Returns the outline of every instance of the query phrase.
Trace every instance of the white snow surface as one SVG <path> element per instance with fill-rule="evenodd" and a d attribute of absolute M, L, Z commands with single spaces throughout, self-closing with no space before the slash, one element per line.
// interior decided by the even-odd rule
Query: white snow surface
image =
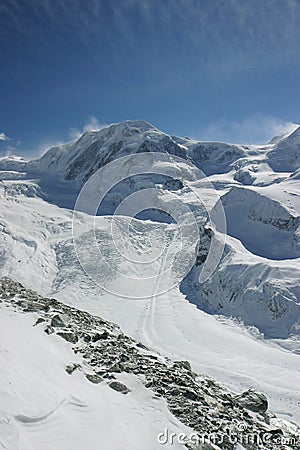
<path fill-rule="evenodd" d="M 300 395 L 299 391 L 300 367 L 300 227 L 300 170 L 299 129 L 264 146 L 249 146 L 198 142 L 188 139 L 168 136 L 145 122 L 130 121 L 96 132 L 86 132 L 77 142 L 50 149 L 41 159 L 27 163 L 20 158 L 0 159 L 0 276 L 7 276 L 44 295 L 53 297 L 119 324 L 123 331 L 163 354 L 173 358 L 189 360 L 196 372 L 212 376 L 237 392 L 252 387 L 267 394 L 271 410 L 281 417 L 300 422 Z M 204 171 L 222 199 L 227 219 L 228 233 L 224 255 L 214 275 L 202 285 L 198 284 L 199 265 L 194 267 L 182 285 L 162 295 L 141 299 L 117 297 L 95 284 L 84 272 L 77 259 L 72 240 L 72 211 L 61 206 L 70 206 L 88 176 L 104 164 L 121 156 L 145 150 L 167 152 L 191 160 Z M 8 449 L 30 449 L 41 448 L 69 449 L 96 448 L 100 439 L 106 449 L 159 448 L 155 436 L 166 427 L 176 431 L 181 426 L 165 407 L 139 385 L 135 395 L 121 396 L 105 386 L 94 386 L 77 374 L 70 377 L 64 371 L 65 361 L 74 360 L 66 345 L 32 327 L 31 319 L 0 308 L 1 353 L 0 421 L 5 433 L 0 437 Z M 90 264 L 108 289 L 121 281 L 101 272 L 98 260 L 89 247 L 89 234 L 93 229 L 95 220 L 82 212 L 79 220 L 86 226 L 82 239 Z M 102 236 L 102 245 L 114 264 L 119 265 L 108 230 L 109 217 L 96 217 L 95 226 Z M 175 194 L 189 206 L 195 206 L 195 198 L 183 189 Z M 148 250 L 145 235 L 137 231 L 133 238 L 141 250 Z M 211 199 L 210 189 L 203 180 L 196 183 L 203 198 Z M 134 269 L 134 264 L 122 264 L 122 270 L 130 275 Z M 140 221 L 141 229 L 151 231 L 152 222 Z M 155 223 L 163 236 L 169 223 Z M 143 275 L 151 276 L 149 267 L 145 264 Z M 125 287 L 134 290 L 135 286 L 129 285 Z"/>
<path fill-rule="evenodd" d="M 126 396 L 114 391 L 106 384 L 91 384 L 80 371 L 75 371 L 70 377 L 65 370 L 66 364 L 77 362 L 76 357 L 66 342 L 59 337 L 46 335 L 41 327 L 32 327 L 38 315 L 22 315 L 0 305 L 0 447 L 9 450 L 37 450 L 42 448 L 46 450 L 97 450 L 101 449 L 158 450 L 161 446 L 158 441 L 157 436 L 166 429 L 177 434 L 183 432 L 189 436 L 192 430 L 180 423 L 168 410 L 165 402 L 152 394 L 136 377 L 120 375 L 119 380 L 127 385 L 132 390 Z M 167 444 L 163 447 L 179 449 L 183 446 L 174 441 L 173 445 Z"/>

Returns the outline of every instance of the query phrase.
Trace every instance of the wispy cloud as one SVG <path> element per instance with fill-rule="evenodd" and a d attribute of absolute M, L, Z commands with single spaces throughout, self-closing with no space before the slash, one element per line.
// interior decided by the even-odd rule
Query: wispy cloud
<path fill-rule="evenodd" d="M 248 1 L 232 0 L 225 2 L 221 0 L 186 1 L 182 0 L 128 0 L 121 2 L 107 2 L 103 0 L 93 0 L 84 5 L 78 0 L 67 2 L 52 0 L 12 0 L 8 2 L 0 2 L 0 12 L 3 17 L 0 39 L 7 44 L 9 37 L 7 23 L 18 38 L 21 51 L 28 41 L 35 44 L 37 55 L 51 54 L 54 59 L 61 57 L 60 52 L 53 52 L 54 37 L 44 33 L 44 24 L 48 25 L 64 36 L 63 44 L 68 49 L 64 57 L 72 62 L 77 55 L 80 46 L 86 50 L 85 54 L 96 63 L 101 63 L 102 71 L 106 66 L 120 68 L 120 62 L 136 64 L 137 60 L 149 70 L 155 68 L 154 60 L 165 67 L 176 67 L 181 76 L 193 73 L 197 76 L 204 72 L 225 73 L 277 65 L 287 60 L 297 62 L 300 39 L 300 7 L 299 0 Z M 3 66 L 6 71 L 10 55 L 3 52 Z M 22 66 L 17 67 L 22 72 Z"/>
<path fill-rule="evenodd" d="M 97 131 L 109 125 L 99 122 L 97 118 L 93 116 L 92 115 L 82 128 L 76 127 L 71 127 L 69 134 L 70 139 L 74 140 L 79 138 L 84 132 L 91 131 Z"/>
<path fill-rule="evenodd" d="M 0 135 L 0 141 L 8 141 L 10 139 L 5 133 L 1 132 Z"/>
<path fill-rule="evenodd" d="M 38 145 L 36 149 L 26 153 L 32 158 L 39 157 L 52 147 L 56 147 L 64 145 L 69 143 L 80 138 L 83 133 L 89 131 L 97 131 L 109 125 L 101 123 L 95 116 L 91 116 L 82 127 L 75 126 L 70 128 L 66 133 L 64 137 L 60 138 L 50 137 L 44 138 L 42 142 Z"/>
<path fill-rule="evenodd" d="M 267 142 L 274 137 L 291 132 L 300 125 L 298 124 L 267 115 L 259 114 L 244 118 L 240 121 L 231 121 L 223 118 L 209 125 L 197 133 L 197 138 L 204 140 L 222 141 L 235 143 L 248 144 L 262 144 Z"/>
<path fill-rule="evenodd" d="M 21 145 L 21 141 L 19 140 L 12 139 L 8 137 L 3 133 L 1 133 L 0 132 L 0 136 L 3 134 L 4 134 L 5 138 L 4 139 L 0 139 L 1 140 L 3 145 L 1 146 L 0 153 L 5 155 L 8 156 L 12 155 L 16 155 L 18 151 L 18 147 Z"/>

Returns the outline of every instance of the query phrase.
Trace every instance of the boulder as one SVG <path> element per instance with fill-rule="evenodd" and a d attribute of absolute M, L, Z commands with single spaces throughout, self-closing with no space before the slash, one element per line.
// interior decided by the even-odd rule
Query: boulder
<path fill-rule="evenodd" d="M 51 320 L 51 326 L 54 327 L 65 327 L 66 325 L 60 315 L 57 314 L 53 316 Z"/>
<path fill-rule="evenodd" d="M 131 391 L 130 390 L 128 387 L 123 384 L 117 381 L 112 381 L 109 385 L 110 387 L 116 391 L 120 392 L 124 394 L 126 394 Z"/>
<path fill-rule="evenodd" d="M 67 341 L 74 344 L 78 342 L 78 336 L 75 334 L 71 332 L 67 331 L 61 331 L 63 332 L 58 332 L 57 335 L 61 337 Z"/>
<path fill-rule="evenodd" d="M 103 381 L 102 377 L 97 374 L 86 374 L 86 378 L 91 382 L 95 384 L 99 384 L 102 380 Z"/>
<path fill-rule="evenodd" d="M 252 389 L 250 389 L 235 397 L 235 398 L 238 403 L 238 404 L 247 409 L 257 413 L 263 414 L 267 411 L 268 407 L 268 401 L 266 396 L 262 393 L 257 392 Z"/>
<path fill-rule="evenodd" d="M 66 366 L 66 369 L 65 369 L 68 374 L 71 375 L 75 370 L 80 368 L 81 367 L 80 364 L 74 363 L 72 364 L 70 364 Z"/>
<path fill-rule="evenodd" d="M 102 339 L 106 339 L 109 337 L 109 333 L 106 330 L 101 333 L 101 334 L 97 332 L 93 337 L 92 340 L 94 342 L 96 342 Z"/>

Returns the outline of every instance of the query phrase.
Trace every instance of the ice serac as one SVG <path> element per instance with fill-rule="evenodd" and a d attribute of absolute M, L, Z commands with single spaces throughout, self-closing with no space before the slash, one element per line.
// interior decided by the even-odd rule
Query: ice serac
<path fill-rule="evenodd" d="M 227 230 L 228 234 L 239 239 L 246 248 L 254 254 L 270 259 L 277 260 L 300 258 L 300 216 L 294 211 L 292 211 L 278 200 L 269 198 L 265 193 L 263 189 L 244 188 L 245 187 L 234 187 L 221 198 L 227 219 Z"/>
<path fill-rule="evenodd" d="M 191 143 L 189 140 L 186 144 L 188 150 L 188 154 L 194 164 L 202 170 L 207 176 L 220 173 L 225 173 L 230 171 L 234 162 L 242 157 L 246 156 L 246 151 L 241 145 L 237 145 L 215 142 L 197 142 Z"/>
<path fill-rule="evenodd" d="M 279 264 L 274 261 L 253 258 L 250 253 L 245 253 L 245 258 L 235 239 L 229 239 L 226 248 L 226 253 L 219 266 L 218 270 L 202 285 L 198 284 L 199 272 L 199 267 L 195 266 L 182 283 L 182 290 L 192 302 L 196 304 L 200 309 L 212 314 L 234 317 L 249 327 L 254 326 L 263 333 L 264 337 L 286 339 L 290 337 L 299 335 L 300 316 L 299 293 L 299 268 L 291 263 Z"/>

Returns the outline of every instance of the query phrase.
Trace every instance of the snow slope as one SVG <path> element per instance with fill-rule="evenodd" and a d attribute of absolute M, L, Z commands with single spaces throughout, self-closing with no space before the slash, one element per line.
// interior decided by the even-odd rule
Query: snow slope
<path fill-rule="evenodd" d="M 281 172 L 293 172 L 299 168 L 300 162 L 300 127 L 299 127 L 286 137 L 285 137 L 277 142 L 272 150 L 268 154 L 268 162 L 270 166 L 274 171 Z"/>
<path fill-rule="evenodd" d="M 278 139 L 265 146 L 241 146 L 219 143 L 202 143 L 187 139 L 168 136 L 145 122 L 130 122 L 114 125 L 101 131 L 85 133 L 77 142 L 50 149 L 42 158 L 27 163 L 15 158 L 0 160 L 2 182 L 0 186 L 0 276 L 8 276 L 30 288 L 101 316 L 119 324 L 125 332 L 164 354 L 179 359 L 189 359 L 195 371 L 211 375 L 237 391 L 253 387 L 266 393 L 270 400 L 271 409 L 283 417 L 291 417 L 299 422 L 299 328 L 300 273 L 299 242 L 300 190 L 298 154 L 280 170 L 273 163 L 279 153 L 284 157 L 297 151 L 298 133 Z M 196 262 L 189 274 L 179 286 L 159 296 L 137 299 L 116 296 L 108 292 L 120 287 L 143 294 L 131 281 L 124 285 L 124 276 L 130 278 L 134 270 L 139 270 L 138 275 L 151 276 L 160 264 L 138 268 L 120 258 L 108 231 L 109 217 L 99 217 L 94 221 L 84 212 L 77 219 L 83 227 L 82 246 L 90 267 L 98 278 L 98 286 L 86 274 L 77 260 L 72 238 L 72 211 L 62 206 L 73 206 L 77 195 L 85 180 L 104 164 L 117 158 L 146 151 L 162 152 L 182 157 L 203 170 L 221 198 L 227 219 L 228 233 L 224 254 L 217 269 L 212 276 L 202 284 L 198 283 L 199 273 L 206 259 L 212 236 L 219 240 L 222 233 L 209 224 L 201 206 L 187 185 L 165 185 L 159 190 L 166 205 L 175 197 L 193 211 L 199 224 L 201 240 Z M 164 243 L 165 232 L 173 226 L 164 219 L 160 222 L 136 221 L 140 228 L 133 228 L 133 241 L 142 253 L 149 251 L 149 242 L 145 237 L 155 229 L 157 249 Z M 99 235 L 101 248 L 105 250 L 113 267 L 122 268 L 123 278 L 100 269 L 99 260 L 89 239 L 95 225 Z M 205 178 L 191 183 L 213 212 L 212 189 Z M 139 190 L 141 186 L 140 180 L 127 185 L 126 195 Z M 153 187 L 158 181 L 149 175 L 142 181 Z M 119 242 L 127 242 L 121 228 Z M 124 194 L 124 185 L 119 193 Z"/>
<path fill-rule="evenodd" d="M 42 448 L 46 450 L 80 450 L 84 449 L 97 450 L 101 449 L 114 450 L 119 449 L 130 450 L 137 449 L 157 450 L 161 447 L 156 437 L 166 428 L 175 433 L 185 432 L 188 436 L 192 431 L 177 420 L 168 410 L 164 401 L 155 397 L 134 377 L 126 376 L 126 383 L 133 391 L 125 396 L 113 390 L 106 384 L 95 385 L 87 380 L 81 372 L 77 371 L 70 377 L 65 370 L 67 364 L 76 363 L 76 357 L 67 342 L 56 336 L 49 336 L 39 327 L 33 327 L 37 318 L 37 314 L 26 316 L 0 305 L 0 446 L 8 450 L 33 450 Z M 166 444 L 165 448 L 183 448 L 176 440 L 173 445 Z"/>
<path fill-rule="evenodd" d="M 240 391 L 251 386 L 266 393 L 269 397 L 271 409 L 284 416 L 299 420 L 298 376 L 300 368 L 300 361 L 296 350 L 298 341 L 291 338 L 289 345 L 293 351 L 285 351 L 274 342 L 263 339 L 258 333 L 254 334 L 230 319 L 219 320 L 193 306 L 180 291 L 176 288 L 161 296 L 145 299 L 133 299 L 111 295 L 96 285 L 84 272 L 77 259 L 74 249 L 71 231 L 71 212 L 49 204 L 39 198 L 27 198 L 21 195 L 17 201 L 13 198 L 2 198 L 2 203 L 8 203 L 14 212 L 15 221 L 19 220 L 19 228 L 10 221 L 12 229 L 17 229 L 19 234 L 29 233 L 22 224 L 22 217 L 26 217 L 30 222 L 31 237 L 38 243 L 36 257 L 31 257 L 32 248 L 25 243 L 15 240 L 14 252 L 8 254 L 0 273 L 21 280 L 28 287 L 37 289 L 44 294 L 55 297 L 67 303 L 87 310 L 119 324 L 126 333 L 140 340 L 165 355 L 169 355 L 177 359 L 189 359 L 195 371 L 215 377 L 236 391 Z M 43 275 L 43 265 L 48 265 L 45 256 L 53 253 L 53 270 Z M 97 229 L 107 229 L 107 218 L 98 217 Z M 28 257 L 18 263 L 21 249 Z M 89 260 L 96 269 L 100 259 Z M 111 246 L 109 235 L 102 245 Z M 118 279 L 112 280 L 107 276 L 106 282 L 118 283 Z M 92 257 L 88 244 L 85 251 Z M 274 373 L 281 373 L 280 377 L 274 377 Z M 143 245 L 141 234 L 138 241 Z"/>

